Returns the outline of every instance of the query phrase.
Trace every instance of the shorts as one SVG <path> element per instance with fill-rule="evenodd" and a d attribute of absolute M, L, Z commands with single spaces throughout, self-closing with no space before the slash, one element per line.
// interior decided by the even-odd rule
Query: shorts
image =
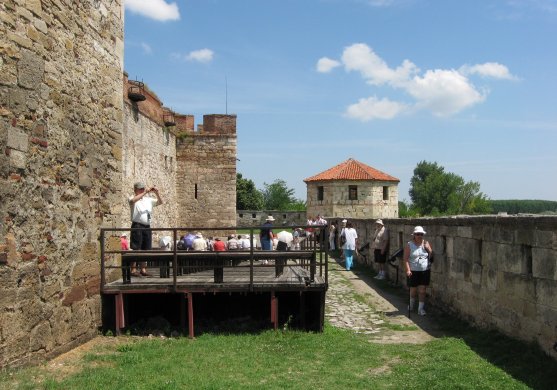
<path fill-rule="evenodd" d="M 412 271 L 412 275 L 411 276 L 407 278 L 407 286 L 410 287 L 425 286 L 429 286 L 430 282 L 430 270 L 425 270 L 427 271 Z"/>
<path fill-rule="evenodd" d="M 387 257 L 387 252 L 386 250 L 384 254 L 381 254 L 381 250 L 379 249 L 375 249 L 374 252 L 374 261 L 377 263 L 386 263 Z"/>
<path fill-rule="evenodd" d="M 134 250 L 148 250 L 152 249 L 152 232 L 149 226 L 134 222 L 133 221 L 131 227 L 133 230 L 131 232 L 130 248 Z"/>

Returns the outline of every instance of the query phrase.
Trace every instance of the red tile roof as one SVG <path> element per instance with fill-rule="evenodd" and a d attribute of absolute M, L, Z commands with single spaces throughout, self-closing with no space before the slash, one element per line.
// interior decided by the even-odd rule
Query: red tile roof
<path fill-rule="evenodd" d="M 318 174 L 305 179 L 304 182 L 326 181 L 339 180 L 366 180 L 383 181 L 400 182 L 400 180 L 383 172 L 376 169 L 351 158 L 329 169 Z"/>

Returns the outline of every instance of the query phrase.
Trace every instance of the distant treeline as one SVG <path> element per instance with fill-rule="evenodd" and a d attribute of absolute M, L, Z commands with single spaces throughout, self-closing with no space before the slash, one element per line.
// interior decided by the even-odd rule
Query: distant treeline
<path fill-rule="evenodd" d="M 537 200 L 488 200 L 493 213 L 506 212 L 510 214 L 526 213 L 537 214 L 557 214 L 557 201 Z"/>

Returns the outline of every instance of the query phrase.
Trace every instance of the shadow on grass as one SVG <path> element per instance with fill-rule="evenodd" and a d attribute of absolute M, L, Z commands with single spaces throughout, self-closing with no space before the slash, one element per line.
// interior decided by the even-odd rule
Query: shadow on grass
<path fill-rule="evenodd" d="M 427 316 L 423 317 L 419 316 L 414 312 L 411 316 L 412 321 L 423 330 L 436 338 L 449 337 L 463 340 L 473 351 L 487 361 L 528 386 L 535 389 L 557 389 L 557 362 L 542 351 L 538 345 L 514 339 L 495 330 L 480 329 L 442 308 L 429 306 Z M 385 316 L 408 315 L 408 290 L 401 285 L 395 286 L 388 281 L 374 279 L 375 273 L 371 268 L 358 263 L 354 268 L 353 273 L 375 291 L 380 296 L 392 304 L 397 310 L 385 313 Z M 333 260 L 342 267 L 344 262 L 334 257 Z"/>

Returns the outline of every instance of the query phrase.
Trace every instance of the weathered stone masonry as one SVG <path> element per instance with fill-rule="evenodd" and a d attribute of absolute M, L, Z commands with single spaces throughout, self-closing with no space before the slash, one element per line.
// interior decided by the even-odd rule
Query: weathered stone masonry
<path fill-rule="evenodd" d="M 432 243 L 435 259 L 432 269 L 432 284 L 436 303 L 448 310 L 456 312 L 471 322 L 483 327 L 496 328 L 513 337 L 529 341 L 536 341 L 545 352 L 557 359 L 557 217 L 547 216 L 486 216 L 480 217 L 425 218 L 421 219 L 388 219 L 384 221 L 391 233 L 391 254 L 410 240 L 414 225 L 422 225 L 427 233 L 425 238 Z M 355 220 L 355 224 L 362 242 L 369 242 L 373 227 L 373 220 Z M 399 279 L 404 281 L 406 277 L 400 261 Z M 395 269 L 388 267 L 392 277 Z"/>
<path fill-rule="evenodd" d="M 120 0 L 81 1 L 57 0 L 3 0 L 0 6 L 0 166 L 0 365 L 25 363 L 58 353 L 92 336 L 100 322 L 98 233 L 100 225 L 120 224 L 121 182 L 122 106 L 123 8 Z"/>

